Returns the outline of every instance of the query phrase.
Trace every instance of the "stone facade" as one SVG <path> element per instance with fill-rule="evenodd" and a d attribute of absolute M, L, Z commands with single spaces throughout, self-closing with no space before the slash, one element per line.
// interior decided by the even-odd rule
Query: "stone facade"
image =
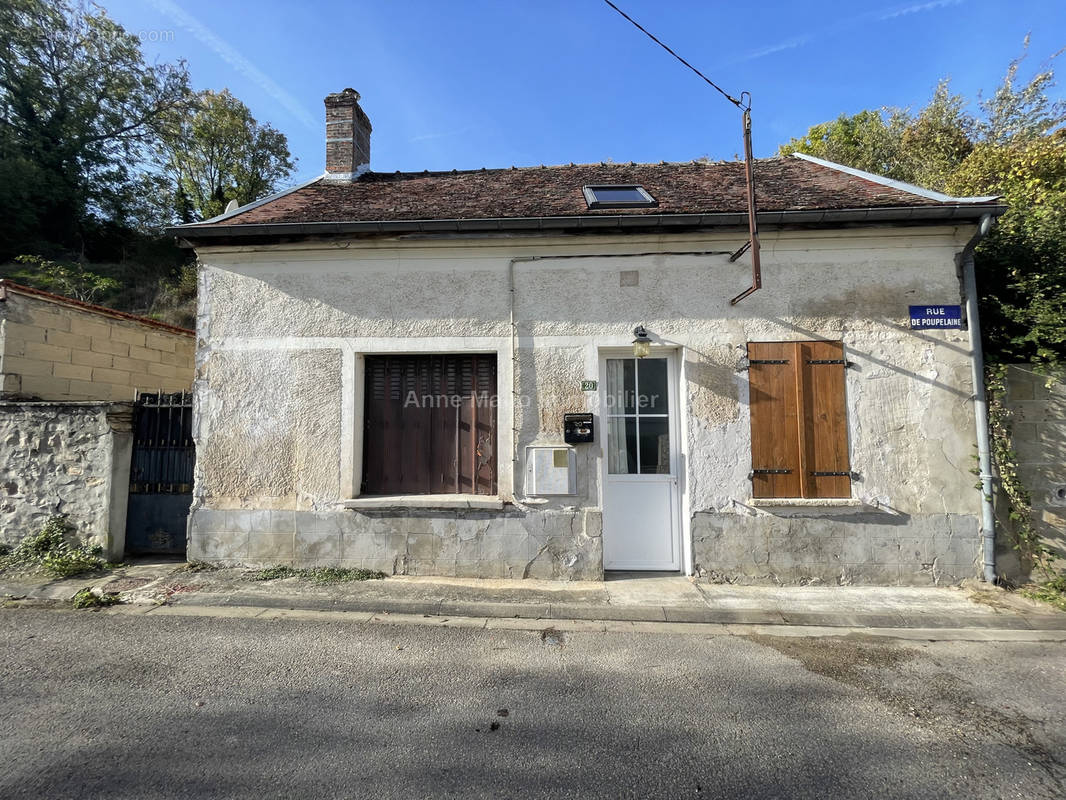
<path fill-rule="evenodd" d="M 132 408 L 131 404 L 89 402 L 85 403 L 0 403 L 0 441 L 4 450 L 0 465 L 0 541 L 11 545 L 41 528 L 50 516 L 64 513 L 82 540 L 102 546 L 108 558 L 119 561 L 124 551 L 126 508 L 132 444 Z"/>
<path fill-rule="evenodd" d="M 21 287 L 4 281 L 0 296 L 0 399 L 60 401 L 104 400 L 135 401 L 138 392 L 187 392 L 192 384 L 195 342 L 191 331 Z"/>
<path fill-rule="evenodd" d="M 602 576 L 604 469 L 603 423 L 596 443 L 576 446 L 576 495 L 527 498 L 522 482 L 529 445 L 562 446 L 562 414 L 599 410 L 580 382 L 600 379 L 600 357 L 629 350 L 634 323 L 645 324 L 657 350 L 676 359 L 681 433 L 680 512 L 683 571 L 719 581 L 944 584 L 978 575 L 980 496 L 970 472 L 975 443 L 970 351 L 963 331 L 910 331 L 908 303 L 960 303 L 954 259 L 975 228 L 968 223 L 954 227 L 905 227 L 817 231 L 763 231 L 763 289 L 734 307 L 728 300 L 747 285 L 749 266 L 728 259 L 739 237 L 726 233 L 576 237 L 390 238 L 234 248 L 201 246 L 196 399 L 197 472 L 190 526 L 190 558 L 242 563 L 357 564 L 391 572 L 574 579 Z M 498 355 L 500 510 L 392 508 L 372 511 L 358 507 L 362 450 L 362 358 L 370 353 L 485 352 Z M 850 500 L 779 507 L 752 502 L 746 342 L 810 339 L 843 340 L 848 362 L 846 393 L 853 485 Z"/>
<path fill-rule="evenodd" d="M 1066 558 L 1066 372 L 1044 375 L 1035 373 L 1030 365 L 1019 364 L 1008 367 L 1006 383 L 1007 393 L 1004 402 L 1011 415 L 1012 439 L 1017 459 L 1018 476 L 1032 496 L 1032 523 L 1044 541 L 1059 558 Z M 1011 580 L 1022 581 L 1029 579 L 1029 565 L 1023 565 L 1010 545 L 1009 538 L 1000 536 L 997 551 L 998 573 Z M 1008 529 L 1011 523 L 1006 517 L 1004 498 L 1000 497 L 997 503 L 998 523 Z"/>

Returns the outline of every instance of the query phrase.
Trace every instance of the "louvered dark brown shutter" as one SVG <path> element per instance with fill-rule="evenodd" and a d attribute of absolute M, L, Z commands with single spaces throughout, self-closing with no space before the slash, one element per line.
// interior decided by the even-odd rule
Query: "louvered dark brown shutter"
<path fill-rule="evenodd" d="M 748 344 L 752 449 L 753 496 L 757 498 L 831 498 L 850 497 L 851 487 L 848 448 L 843 345 L 839 342 L 777 342 Z"/>
<path fill-rule="evenodd" d="M 419 494 L 468 493 L 493 495 L 497 492 L 496 467 L 497 400 L 495 355 L 423 355 L 367 356 L 365 360 L 365 410 L 363 494 Z"/>

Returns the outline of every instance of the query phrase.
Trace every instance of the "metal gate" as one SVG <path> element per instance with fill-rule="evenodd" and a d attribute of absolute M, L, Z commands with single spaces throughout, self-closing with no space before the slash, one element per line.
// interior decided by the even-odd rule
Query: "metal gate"
<path fill-rule="evenodd" d="M 126 531 L 126 550 L 130 553 L 153 554 L 184 554 L 186 549 L 186 523 L 191 503 L 195 453 L 192 435 L 192 393 L 140 393 L 134 415 L 134 434 Z"/>

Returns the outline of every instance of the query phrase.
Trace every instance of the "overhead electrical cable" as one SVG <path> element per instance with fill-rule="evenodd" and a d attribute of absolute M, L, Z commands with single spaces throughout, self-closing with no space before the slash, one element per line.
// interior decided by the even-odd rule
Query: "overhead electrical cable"
<path fill-rule="evenodd" d="M 734 97 L 725 91 L 677 53 L 622 10 L 610 0 L 604 0 L 605 3 L 661 47 L 721 94 L 738 108 L 744 108 L 742 101 Z"/>
<path fill-rule="evenodd" d="M 619 14 L 742 111 L 745 158 L 745 183 L 747 199 L 749 230 L 749 240 L 729 257 L 730 262 L 734 262 L 744 253 L 750 250 L 752 263 L 752 279 L 751 286 L 732 299 L 729 304 L 734 305 L 760 289 L 762 285 L 758 225 L 755 197 L 754 171 L 751 138 L 751 95 L 747 92 L 741 92 L 740 99 L 733 97 L 622 10 L 610 0 L 603 0 L 606 4 Z"/>

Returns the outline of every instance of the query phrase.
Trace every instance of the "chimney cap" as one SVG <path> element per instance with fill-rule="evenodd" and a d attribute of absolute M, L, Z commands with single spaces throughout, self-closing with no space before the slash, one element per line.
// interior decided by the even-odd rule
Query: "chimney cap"
<path fill-rule="evenodd" d="M 355 90 L 349 87 L 340 92 L 328 94 L 324 101 L 327 106 L 351 106 L 357 104 L 360 99 L 360 94 Z"/>

